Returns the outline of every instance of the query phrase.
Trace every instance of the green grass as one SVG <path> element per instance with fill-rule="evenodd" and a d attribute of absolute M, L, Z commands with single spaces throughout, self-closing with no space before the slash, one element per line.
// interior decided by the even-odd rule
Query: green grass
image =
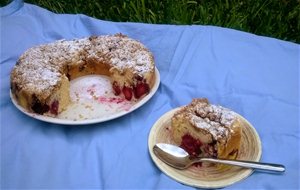
<path fill-rule="evenodd" d="M 193 1 L 183 0 L 167 0 L 163 1 L 151 0 L 103 0 L 99 1 L 91 0 L 26 0 L 25 2 L 35 4 L 48 9 L 56 13 L 71 13 L 75 14 L 80 13 L 103 20 L 139 22 L 165 24 L 180 24 L 189 25 L 193 24 L 200 25 L 210 25 L 226 27 L 248 32 L 260 35 L 272 37 L 293 42 L 300 43 L 300 0 L 197 0 Z"/>

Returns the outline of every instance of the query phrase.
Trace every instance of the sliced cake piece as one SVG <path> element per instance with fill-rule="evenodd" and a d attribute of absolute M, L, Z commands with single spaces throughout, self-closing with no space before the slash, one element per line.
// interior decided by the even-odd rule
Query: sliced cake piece
<path fill-rule="evenodd" d="M 211 105 L 206 98 L 198 98 L 200 99 L 195 99 L 188 105 L 182 108 L 174 114 L 171 121 L 172 129 L 171 128 L 173 140 L 193 156 L 211 157 L 218 158 L 228 158 L 233 159 L 237 157 L 240 148 L 241 140 L 241 133 L 242 129 L 237 114 L 230 110 L 221 106 L 215 105 Z"/>

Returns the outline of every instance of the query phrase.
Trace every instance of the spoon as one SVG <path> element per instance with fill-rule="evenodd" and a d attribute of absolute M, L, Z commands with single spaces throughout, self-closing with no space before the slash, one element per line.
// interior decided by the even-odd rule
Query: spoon
<path fill-rule="evenodd" d="M 249 161 L 235 160 L 210 158 L 192 157 L 183 149 L 177 146 L 169 144 L 162 143 L 158 143 L 153 147 L 153 151 L 156 156 L 164 162 L 169 165 L 175 168 L 180 169 L 185 169 L 192 165 L 193 164 L 199 162 L 209 162 L 218 163 L 236 166 L 255 169 L 256 169 L 279 172 L 284 172 L 286 168 L 282 165 L 269 163 L 265 163 Z"/>

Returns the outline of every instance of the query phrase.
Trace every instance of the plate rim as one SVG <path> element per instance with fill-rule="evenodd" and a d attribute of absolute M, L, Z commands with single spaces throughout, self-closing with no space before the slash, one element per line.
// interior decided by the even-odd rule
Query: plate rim
<path fill-rule="evenodd" d="M 150 93 L 137 102 L 127 111 L 121 111 L 108 117 L 102 118 L 104 117 L 98 118 L 89 119 L 81 120 L 72 120 L 68 119 L 56 118 L 48 116 L 38 114 L 29 112 L 19 105 L 15 99 L 10 89 L 10 98 L 15 107 L 20 111 L 26 115 L 37 120 L 55 124 L 67 125 L 71 126 L 72 125 L 84 125 L 91 124 L 100 123 L 112 120 L 121 117 L 130 113 L 134 111 L 142 106 L 150 100 L 154 95 L 158 89 L 160 84 L 160 75 L 159 71 L 156 66 L 155 69 L 155 82 L 152 89 L 151 89 Z"/>
<path fill-rule="evenodd" d="M 254 169 L 248 169 L 243 172 L 238 180 L 232 181 L 229 183 L 220 185 L 216 184 L 217 185 L 208 184 L 192 183 L 183 179 L 179 176 L 172 173 L 165 169 L 165 168 L 173 170 L 177 169 L 173 168 L 160 160 L 154 153 L 153 151 L 153 147 L 155 143 L 152 138 L 156 129 L 163 126 L 164 125 L 159 125 L 159 123 L 163 123 L 164 121 L 168 121 L 170 118 L 175 112 L 175 111 L 180 109 L 180 107 L 178 107 L 170 110 L 164 113 L 161 117 L 157 119 L 151 128 L 148 137 L 148 150 L 151 158 L 154 163 L 159 170 L 172 179 L 182 184 L 193 187 L 200 188 L 212 189 L 217 188 L 223 188 L 232 185 L 245 179 L 251 175 L 254 171 Z M 247 123 L 247 124 L 255 135 L 256 137 L 258 149 L 259 150 L 255 161 L 260 161 L 262 157 L 262 147 L 261 140 L 256 130 L 249 121 L 239 114 L 235 112 L 234 113 L 236 114 Z M 182 177 L 186 178 L 186 175 Z"/>

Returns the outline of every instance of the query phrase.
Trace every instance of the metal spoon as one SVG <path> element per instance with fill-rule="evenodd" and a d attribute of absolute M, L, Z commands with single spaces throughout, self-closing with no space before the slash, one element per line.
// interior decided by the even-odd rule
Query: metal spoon
<path fill-rule="evenodd" d="M 158 143 L 153 147 L 153 151 L 157 157 L 167 164 L 175 168 L 180 169 L 185 169 L 197 162 L 209 162 L 218 163 L 236 166 L 255 169 L 256 169 L 279 172 L 283 172 L 285 171 L 285 167 L 283 165 L 268 163 L 254 162 L 250 161 L 234 160 L 220 159 L 210 158 L 203 158 L 199 157 L 193 158 L 183 149 L 177 146 L 169 144 L 162 143 Z"/>

